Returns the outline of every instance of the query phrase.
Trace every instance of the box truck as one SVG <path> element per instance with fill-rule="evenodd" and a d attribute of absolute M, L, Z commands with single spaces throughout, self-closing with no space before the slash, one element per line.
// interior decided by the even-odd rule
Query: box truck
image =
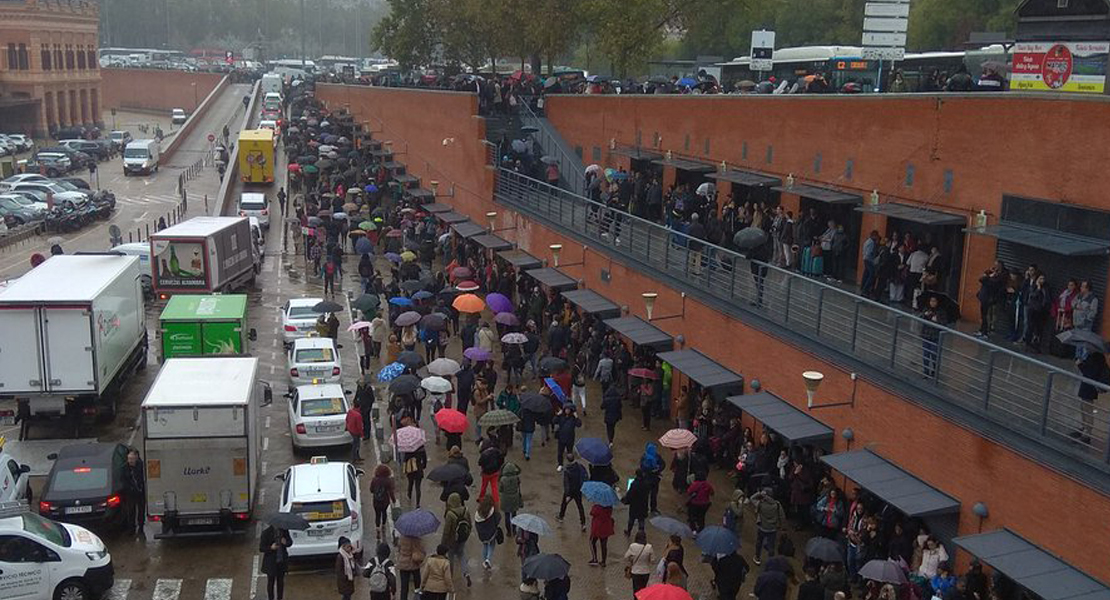
<path fill-rule="evenodd" d="M 141 274 L 137 257 L 116 255 L 59 255 L 49 259 L 0 291 L 0 397 L 16 399 L 21 425 L 20 437 L 25 439 L 30 421 L 42 418 L 68 418 L 76 436 L 82 422 L 101 416 L 114 416 L 122 386 L 137 371 L 146 366 L 148 345 Z"/>
<path fill-rule="evenodd" d="M 193 218 L 153 234 L 150 239 L 153 288 L 157 297 L 164 300 L 179 292 L 206 293 L 228 291 L 253 282 L 260 269 L 260 258 L 253 240 L 249 222 L 245 217 L 202 217 Z"/>
<path fill-rule="evenodd" d="M 283 78 L 280 74 L 271 72 L 262 75 L 261 80 L 261 92 L 264 96 L 268 93 L 275 93 L 282 94 L 283 90 Z"/>
<path fill-rule="evenodd" d="M 162 361 L 173 358 L 213 355 L 249 355 L 249 343 L 256 338 L 255 330 L 247 328 L 247 296 L 238 294 L 224 295 L 176 295 L 170 299 L 160 317 L 159 337 Z"/>
<path fill-rule="evenodd" d="M 238 153 L 239 159 L 239 172 L 244 183 L 265 184 L 270 184 L 274 183 L 275 145 L 274 131 L 263 128 L 255 130 L 244 130 L 240 132 Z"/>
<path fill-rule="evenodd" d="M 209 358 L 175 358 L 166 361 L 142 403 L 140 414 L 146 472 L 147 514 L 151 521 L 162 523 L 159 538 L 243 532 L 253 516 L 259 481 L 261 450 L 259 427 L 259 409 L 273 401 L 270 385 L 258 380 L 258 359 L 249 357 L 213 357 Z"/>

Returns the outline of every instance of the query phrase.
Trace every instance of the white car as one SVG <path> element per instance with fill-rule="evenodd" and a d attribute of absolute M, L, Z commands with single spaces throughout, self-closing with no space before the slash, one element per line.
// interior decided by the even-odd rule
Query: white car
<path fill-rule="evenodd" d="M 50 181 L 45 175 L 35 173 L 24 173 L 20 174 L 17 174 L 0 181 L 0 190 L 9 190 L 15 185 L 22 182 L 35 181 L 45 182 Z"/>
<path fill-rule="evenodd" d="M 258 219 L 252 216 L 248 218 L 252 232 L 253 240 L 259 257 L 263 257 L 265 252 L 265 233 Z"/>
<path fill-rule="evenodd" d="M 341 359 L 334 340 L 330 338 L 312 336 L 294 340 L 287 356 L 288 371 L 292 385 L 303 385 L 317 383 L 339 383 L 341 379 Z"/>
<path fill-rule="evenodd" d="M 316 322 L 321 314 L 312 308 L 324 300 L 320 298 L 296 298 L 286 301 L 281 308 L 281 317 L 283 328 L 283 338 L 286 345 L 290 345 L 293 341 L 316 331 Z"/>
<path fill-rule="evenodd" d="M 350 437 L 346 431 L 345 416 L 350 407 L 341 384 L 327 384 L 305 385 L 296 387 L 289 396 L 288 413 L 294 454 L 304 448 L 331 447 L 349 445 Z"/>
<path fill-rule="evenodd" d="M 31 492 L 28 484 L 30 468 L 26 465 L 20 464 L 12 457 L 10 453 L 4 450 L 5 438 L 0 435 L 0 502 L 5 502 L 25 500 L 30 503 L 31 497 Z"/>
<path fill-rule="evenodd" d="M 24 503 L 0 503 L 0 580 L 5 600 L 75 599 L 80 600 L 100 597 L 111 588 L 114 582 L 114 572 L 110 554 L 99 537 L 87 529 L 76 525 L 59 523 L 32 513 Z"/>
<path fill-rule="evenodd" d="M 23 181 L 12 186 L 11 191 L 29 190 L 52 194 L 56 205 L 70 205 L 76 207 L 83 206 L 88 200 L 88 195 L 83 192 L 75 191 L 69 191 L 56 182 L 50 181 Z"/>
<path fill-rule="evenodd" d="M 187 116 L 185 111 L 181 108 L 173 108 L 171 115 L 171 123 L 174 125 L 180 125 L 184 124 L 187 120 Z"/>
<path fill-rule="evenodd" d="M 7 138 L 12 141 L 17 145 L 18 151 L 22 152 L 30 150 L 34 145 L 32 139 L 23 134 L 7 134 Z"/>
<path fill-rule="evenodd" d="M 290 531 L 292 543 L 287 553 L 292 556 L 335 555 L 338 550 L 339 537 L 348 537 L 358 552 L 361 543 L 363 522 L 359 479 L 363 471 L 346 462 L 327 462 L 326 457 L 312 457 L 310 464 L 293 465 L 277 478 L 284 480 L 281 495 L 280 512 L 299 514 L 309 522 L 309 529 L 305 531 Z"/>
<path fill-rule="evenodd" d="M 262 227 L 268 229 L 269 227 L 269 218 L 268 199 L 264 193 L 254 192 L 244 192 L 240 195 L 238 216 L 245 217 L 253 217 L 257 218 Z"/>

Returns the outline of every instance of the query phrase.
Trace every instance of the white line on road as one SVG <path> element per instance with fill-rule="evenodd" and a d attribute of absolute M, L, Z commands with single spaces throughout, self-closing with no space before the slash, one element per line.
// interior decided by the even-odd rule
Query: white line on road
<path fill-rule="evenodd" d="M 275 374 L 275 366 L 271 365 L 269 368 L 270 374 L 273 375 Z"/>
<path fill-rule="evenodd" d="M 266 461 L 262 461 L 261 464 L 261 476 L 265 477 L 267 473 L 268 467 L 268 462 Z"/>
<path fill-rule="evenodd" d="M 265 420 L 265 428 L 269 429 L 271 422 L 271 418 L 268 414 Z"/>
<path fill-rule="evenodd" d="M 265 504 L 265 499 L 267 488 L 263 488 L 259 490 L 258 501 L 258 505 L 260 506 Z M 261 525 L 261 521 L 258 521 L 259 525 Z"/>
<path fill-rule="evenodd" d="M 153 593 L 152 600 L 177 600 L 181 591 L 182 583 L 182 579 L 157 579 Z"/>
<path fill-rule="evenodd" d="M 256 553 L 253 558 L 253 562 L 251 570 L 250 583 L 250 593 L 249 598 L 253 600 L 257 593 L 257 583 L 260 576 L 260 556 Z M 258 525 L 262 525 L 260 521 Z"/>
<path fill-rule="evenodd" d="M 276 347 L 277 345 L 278 340 L 275 338 L 273 339 L 272 340 L 272 347 Z"/>
<path fill-rule="evenodd" d="M 128 594 L 131 586 L 132 580 L 130 579 L 115 579 L 112 587 L 105 595 L 102 600 L 126 600 Z"/>
<path fill-rule="evenodd" d="M 270 354 L 270 356 L 272 360 L 276 359 L 276 351 L 271 351 Z"/>
<path fill-rule="evenodd" d="M 229 578 L 216 578 L 207 580 L 205 589 L 204 600 L 230 600 L 233 580 Z"/>
<path fill-rule="evenodd" d="M 269 438 L 267 437 L 263 439 L 262 448 L 264 452 L 268 450 L 269 442 Z"/>

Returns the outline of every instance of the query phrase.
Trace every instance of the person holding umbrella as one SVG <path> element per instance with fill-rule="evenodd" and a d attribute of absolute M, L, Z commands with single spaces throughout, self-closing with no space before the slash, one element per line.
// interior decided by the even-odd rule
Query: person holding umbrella
<path fill-rule="evenodd" d="M 601 407 L 604 414 L 604 420 L 608 442 L 610 447 L 612 447 L 615 435 L 615 429 L 617 424 L 622 418 L 622 391 L 616 386 L 611 386 L 604 392 Z M 583 392 L 583 408 L 585 403 L 585 396 Z"/>
<path fill-rule="evenodd" d="M 747 562 L 736 550 L 723 556 L 712 558 L 711 564 L 714 575 L 713 580 L 713 585 L 717 590 L 720 600 L 735 600 L 750 568 Z"/>
<path fill-rule="evenodd" d="M 511 523 L 512 519 L 523 506 L 520 478 L 521 470 L 515 463 L 506 461 L 502 467 L 498 485 L 500 496 L 500 507 L 504 515 L 504 521 L 506 537 L 512 536 L 514 532 L 514 527 Z"/>
<path fill-rule="evenodd" d="M 615 523 L 612 513 L 612 506 L 595 503 L 590 510 L 591 523 L 590 528 L 591 560 L 588 565 L 606 567 L 608 538 L 615 534 Z M 600 544 L 601 551 L 599 562 L 597 549 Z"/>
<path fill-rule="evenodd" d="M 645 444 L 645 450 L 641 458 L 639 467 L 644 474 L 649 486 L 649 512 L 653 514 L 658 513 L 658 490 L 665 467 L 665 463 L 663 459 L 659 454 L 657 446 L 654 442 L 649 442 Z"/>
<path fill-rule="evenodd" d="M 262 559 L 260 569 L 267 577 L 267 592 L 268 600 L 284 600 L 284 581 L 288 568 L 288 549 L 292 544 L 292 539 L 287 531 L 271 523 L 260 535 L 259 550 L 262 554 Z M 303 524 L 307 527 L 307 521 Z"/>

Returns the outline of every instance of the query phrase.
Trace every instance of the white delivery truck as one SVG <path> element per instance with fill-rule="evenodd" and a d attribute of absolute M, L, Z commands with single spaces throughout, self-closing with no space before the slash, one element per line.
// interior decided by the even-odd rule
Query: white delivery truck
<path fill-rule="evenodd" d="M 214 293 L 232 290 L 252 283 L 262 266 L 247 217 L 211 217 L 195 217 L 151 235 L 151 259 L 153 287 L 158 299 L 165 300 L 175 293 Z"/>
<path fill-rule="evenodd" d="M 160 142 L 155 139 L 142 139 L 129 142 L 125 147 L 123 153 L 123 165 L 124 175 L 139 174 L 147 175 L 157 171 L 160 158 Z"/>
<path fill-rule="evenodd" d="M 283 90 L 283 77 L 281 74 L 274 72 L 262 74 L 261 83 L 261 90 L 262 94 L 273 93 L 282 94 Z"/>
<path fill-rule="evenodd" d="M 0 291 L 0 398 L 16 398 L 21 425 L 20 438 L 25 439 L 31 421 L 38 418 L 61 417 L 69 418 L 76 436 L 82 422 L 101 416 L 114 416 L 122 386 L 134 372 L 146 366 L 148 343 L 141 272 L 138 257 L 114 255 L 59 255 L 49 259 Z"/>
<path fill-rule="evenodd" d="M 141 406 L 141 423 L 146 464 L 147 513 L 150 520 L 163 523 L 157 538 L 242 532 L 251 519 L 258 490 L 261 450 L 259 428 L 259 409 L 273 401 L 270 385 L 258 380 L 258 359 L 250 357 L 169 358 L 164 364 Z"/>

